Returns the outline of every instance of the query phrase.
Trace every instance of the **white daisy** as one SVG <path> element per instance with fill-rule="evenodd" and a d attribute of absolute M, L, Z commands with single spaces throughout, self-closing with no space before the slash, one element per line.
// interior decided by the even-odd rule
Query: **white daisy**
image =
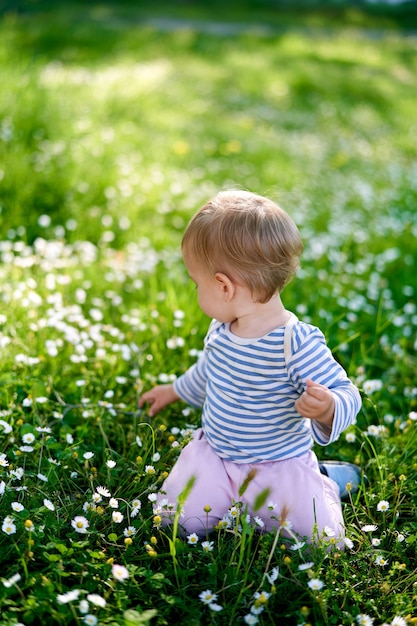
<path fill-rule="evenodd" d="M 9 465 L 9 461 L 7 459 L 6 454 L 2 453 L 0 455 L 0 466 L 2 467 L 6 467 Z"/>
<path fill-rule="evenodd" d="M 106 487 L 102 486 L 98 486 L 96 489 L 97 493 L 104 497 L 110 498 L 111 497 L 111 493 L 110 492 Z"/>
<path fill-rule="evenodd" d="M 274 567 L 269 574 L 266 574 L 266 577 L 268 581 L 271 585 L 273 585 L 277 579 L 279 575 L 279 569 L 278 567 Z"/>
<path fill-rule="evenodd" d="M 112 566 L 112 574 L 115 579 L 120 582 L 122 582 L 128 579 L 129 577 L 129 573 L 126 567 L 122 565 L 114 564 Z"/>
<path fill-rule="evenodd" d="M 32 434 L 34 433 L 27 433 L 22 436 L 22 440 L 24 444 L 32 444 L 35 440 L 35 436 Z"/>
<path fill-rule="evenodd" d="M 311 569 L 314 565 L 314 563 L 312 562 L 305 562 L 307 563 L 303 563 L 298 566 L 298 570 L 301 571 L 305 571 Z"/>
<path fill-rule="evenodd" d="M 217 598 L 217 594 L 213 593 L 211 590 L 207 590 L 202 592 L 199 594 L 199 599 L 205 604 L 210 604 L 214 602 Z"/>
<path fill-rule="evenodd" d="M 378 526 L 377 525 L 369 524 L 367 525 L 365 525 L 360 529 L 364 532 L 373 532 L 377 530 L 378 528 Z"/>
<path fill-rule="evenodd" d="M 106 606 L 106 599 L 97 594 L 88 594 L 86 599 L 94 605 L 103 608 Z"/>
<path fill-rule="evenodd" d="M 313 590 L 315 591 L 319 591 L 320 590 L 324 587 L 324 583 L 321 580 L 313 578 L 308 583 L 308 587 Z"/>
<path fill-rule="evenodd" d="M 62 594 L 57 595 L 57 600 L 59 604 L 66 604 L 77 600 L 80 594 L 80 590 L 76 589 L 75 589 Z"/>
<path fill-rule="evenodd" d="M 12 518 L 8 516 L 4 519 L 2 526 L 2 530 L 5 534 L 10 535 L 15 534 L 16 532 L 16 526 L 14 523 L 13 518 Z"/>
<path fill-rule="evenodd" d="M 12 510 L 16 512 L 20 512 L 24 510 L 24 506 L 21 503 L 17 502 L 12 502 L 11 505 Z"/>
<path fill-rule="evenodd" d="M 4 420 L 0 420 L 0 428 L 2 428 L 4 434 L 9 434 L 11 433 L 13 429 L 11 425 L 5 421 Z"/>
<path fill-rule="evenodd" d="M 78 533 L 83 534 L 87 533 L 87 530 L 89 526 L 89 523 L 87 519 L 83 516 L 76 516 L 71 522 L 72 527 L 78 532 Z"/>
<path fill-rule="evenodd" d="M 7 580 L 4 580 L 2 581 L 4 586 L 8 588 L 9 588 L 17 583 L 21 580 L 21 575 L 18 573 L 16 573 Z"/>
<path fill-rule="evenodd" d="M 360 626 L 373 626 L 373 620 L 369 615 L 365 614 L 361 614 L 357 615 L 356 620 L 359 625 Z"/>

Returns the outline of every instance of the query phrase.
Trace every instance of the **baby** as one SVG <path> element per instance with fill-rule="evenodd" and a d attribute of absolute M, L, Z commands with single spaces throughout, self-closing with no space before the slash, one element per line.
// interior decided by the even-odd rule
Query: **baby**
<path fill-rule="evenodd" d="M 354 422 L 361 405 L 359 392 L 333 357 L 320 329 L 301 321 L 283 306 L 280 293 L 296 272 L 303 246 L 297 227 L 287 213 L 269 199 L 244 191 L 222 191 L 203 206 L 190 221 L 182 241 L 183 258 L 191 279 L 197 287 L 199 306 L 212 320 L 205 339 L 204 348 L 196 363 L 171 384 L 157 386 L 142 395 L 139 404 L 149 403 L 149 415 L 153 416 L 170 403 L 181 400 L 202 409 L 202 426 L 183 450 L 162 488 L 156 510 L 163 518 L 174 507 L 190 480 L 195 480 L 185 503 L 181 522 L 186 532 L 204 535 L 219 523 L 233 503 L 239 503 L 247 513 L 261 519 L 266 531 L 283 526 L 309 541 L 326 533 L 343 539 L 344 531 L 339 485 L 329 477 L 333 474 L 342 488 L 348 483 L 359 484 L 360 469 L 350 464 L 328 464 L 322 473 L 316 456 L 312 449 L 314 442 L 324 445 L 334 442 L 346 428 Z"/>

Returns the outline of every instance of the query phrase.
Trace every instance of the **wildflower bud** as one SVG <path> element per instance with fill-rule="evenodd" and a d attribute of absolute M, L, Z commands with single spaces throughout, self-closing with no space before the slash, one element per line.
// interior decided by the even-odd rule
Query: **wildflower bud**
<path fill-rule="evenodd" d="M 162 517 L 158 515 L 155 515 L 153 519 L 154 525 L 157 525 L 161 524 L 162 520 Z"/>
<path fill-rule="evenodd" d="M 164 471 L 161 473 L 161 477 L 164 479 L 166 479 L 168 477 L 169 473 L 170 472 Z"/>
<path fill-rule="evenodd" d="M 97 515 L 103 515 L 104 511 L 104 508 L 101 506 L 97 506 L 96 510 L 95 511 Z"/>
<path fill-rule="evenodd" d="M 107 559 L 106 564 L 108 564 L 112 565 L 114 563 L 114 559 L 113 557 L 109 557 L 111 558 Z"/>
<path fill-rule="evenodd" d="M 346 485 L 347 492 L 348 490 L 350 493 L 352 486 L 350 482 L 349 481 Z"/>
<path fill-rule="evenodd" d="M 168 441 L 171 443 L 175 441 L 175 436 L 173 435 L 171 435 L 168 437 Z"/>
<path fill-rule="evenodd" d="M 76 451 L 74 451 L 72 455 L 74 459 L 78 459 L 78 452 Z"/>
<path fill-rule="evenodd" d="M 150 543 L 154 545 L 158 544 L 157 543 L 157 538 L 154 536 L 153 535 L 150 539 Z"/>
<path fill-rule="evenodd" d="M 23 421 L 21 418 L 16 421 L 16 425 L 19 427 L 23 425 Z"/>
<path fill-rule="evenodd" d="M 383 582 L 380 587 L 381 590 L 383 594 L 387 595 L 390 593 L 391 589 L 390 584 L 387 582 Z"/>
<path fill-rule="evenodd" d="M 286 556 L 283 561 L 285 565 L 290 565 L 291 563 L 291 558 L 288 556 Z"/>
<path fill-rule="evenodd" d="M 165 432 L 166 428 L 167 428 L 165 424 L 160 424 L 159 429 L 161 432 Z"/>
<path fill-rule="evenodd" d="M 157 555 L 157 553 L 155 549 L 149 544 L 145 544 L 145 548 L 148 555 L 154 557 L 158 556 Z"/>
<path fill-rule="evenodd" d="M 205 505 L 204 508 L 204 512 L 209 513 L 212 509 L 210 505 Z"/>
<path fill-rule="evenodd" d="M 34 554 L 34 552 L 30 550 L 29 552 L 28 550 L 28 556 L 29 558 L 33 558 Z"/>
<path fill-rule="evenodd" d="M 306 606 L 302 606 L 300 610 L 301 615 L 305 618 L 309 616 L 310 611 L 309 607 Z"/>
<path fill-rule="evenodd" d="M 25 520 L 24 525 L 26 529 L 32 529 L 33 527 L 33 523 L 30 519 L 26 519 L 28 520 Z"/>
<path fill-rule="evenodd" d="M 406 480 L 406 476 L 403 474 L 402 473 L 399 477 L 400 482 L 401 481 L 405 481 Z"/>
<path fill-rule="evenodd" d="M 142 458 L 141 456 L 137 456 L 136 458 L 136 462 L 139 464 L 141 463 L 143 459 Z"/>
<path fill-rule="evenodd" d="M 132 538 L 128 537 L 127 536 L 124 540 L 124 542 L 126 546 L 126 547 L 130 546 L 133 542 Z"/>
<path fill-rule="evenodd" d="M 281 550 L 286 550 L 286 546 L 285 544 L 281 544 L 280 547 Z"/>

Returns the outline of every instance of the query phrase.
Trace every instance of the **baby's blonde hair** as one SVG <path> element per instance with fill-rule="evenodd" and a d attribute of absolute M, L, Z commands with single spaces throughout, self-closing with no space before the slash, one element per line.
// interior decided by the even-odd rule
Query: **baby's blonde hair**
<path fill-rule="evenodd" d="M 277 292 L 281 292 L 297 270 L 303 246 L 299 232 L 294 222 L 287 213 L 270 199 L 245 191 L 223 191 L 207 202 L 192 218 L 185 232 L 182 242 L 183 257 L 189 257 L 202 264 L 213 274 L 221 272 L 249 287 L 253 297 L 260 302 L 266 302 Z"/>

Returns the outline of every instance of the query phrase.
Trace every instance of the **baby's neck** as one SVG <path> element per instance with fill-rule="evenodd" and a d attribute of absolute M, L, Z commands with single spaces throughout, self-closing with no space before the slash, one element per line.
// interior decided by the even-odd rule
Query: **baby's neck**
<path fill-rule="evenodd" d="M 253 303 L 239 316 L 231 322 L 230 327 L 231 332 L 236 335 L 243 338 L 255 338 L 264 336 L 279 326 L 284 326 L 288 321 L 290 314 L 283 305 L 278 294 L 266 303 Z"/>

